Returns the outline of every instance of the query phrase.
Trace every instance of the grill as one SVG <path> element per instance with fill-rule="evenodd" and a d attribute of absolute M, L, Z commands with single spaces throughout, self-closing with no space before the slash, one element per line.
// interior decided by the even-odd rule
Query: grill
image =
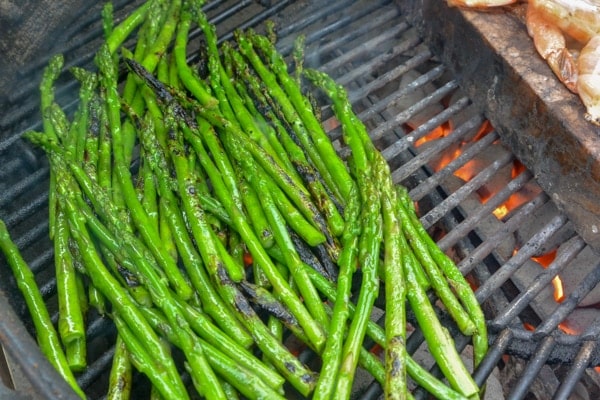
<path fill-rule="evenodd" d="M 448 10 L 441 1 L 357 1 L 333 0 L 324 5 L 318 1 L 211 1 L 204 7 L 223 40 L 229 39 L 236 28 L 253 26 L 260 31 L 265 20 L 272 19 L 278 28 L 280 52 L 290 55 L 294 39 L 300 32 L 306 35 L 306 64 L 324 70 L 346 87 L 356 112 L 369 128 L 372 137 L 392 167 L 394 180 L 407 186 L 418 205 L 423 224 L 469 278 L 484 309 L 490 333 L 490 351 L 473 375 L 478 385 L 487 382 L 489 398 L 532 399 L 594 398 L 600 391 L 600 377 L 594 368 L 600 364 L 600 313 L 595 306 L 600 302 L 597 226 L 596 189 L 593 127 L 583 125 L 582 108 L 574 98 L 566 96 L 536 55 L 521 24 L 509 15 Z M 97 6 L 77 15 L 49 53 L 19 71 L 19 84 L 6 93 L 0 124 L 0 218 L 4 219 L 35 274 L 50 308 L 56 308 L 51 245 L 47 237 L 47 162 L 40 152 L 19 138 L 26 129 L 40 129 L 37 86 L 41 70 L 51 53 L 64 51 L 68 65 L 89 65 L 102 32 Z M 30 334 L 33 326 L 3 258 L 0 262 L 0 337 L 13 377 L 23 374 L 26 379 L 14 379 L 19 394 L 52 398 L 71 398 L 70 391 L 40 354 Z M 87 335 L 90 343 L 89 366 L 77 379 L 90 398 L 103 398 L 112 356 L 115 330 L 108 319 L 90 317 Z M 364 399 L 380 398 L 382 390 L 376 382 L 358 380 L 354 397 Z M 57 97 L 67 110 L 74 107 L 76 93 L 67 81 L 59 82 Z M 420 358 L 423 335 L 415 328 L 406 342 L 409 352 Z M 323 110 L 324 123 L 333 139 L 341 137 L 339 129 L 326 106 Z M 468 339 L 447 323 L 460 351 L 469 354 Z M 542 102 L 537 95 L 543 90 L 557 91 L 564 101 Z M 114 2 L 116 16 L 122 16 L 134 5 L 118 0 Z M 544 73 L 543 88 L 531 84 L 535 70 Z M 552 282 L 562 280 L 563 296 L 555 300 Z M 520 63 L 508 43 L 519 43 Z M 429 398 L 425 391 L 416 388 L 415 399 Z M 516 201 L 501 217 L 494 213 Z M 307 363 L 313 356 L 308 350 L 300 355 Z M 0 384 L 0 393 L 16 394 Z"/>

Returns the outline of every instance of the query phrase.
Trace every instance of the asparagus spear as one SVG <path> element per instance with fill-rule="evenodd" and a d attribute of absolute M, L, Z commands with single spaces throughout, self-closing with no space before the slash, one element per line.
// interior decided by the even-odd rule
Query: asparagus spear
<path fill-rule="evenodd" d="M 303 150 L 290 136 L 284 123 L 285 119 L 280 108 L 266 92 L 267 91 L 256 76 L 250 73 L 249 67 L 241 55 L 230 46 L 225 43 L 222 47 L 226 63 L 234 68 L 238 78 L 248 86 L 247 90 L 240 83 L 238 92 L 250 90 L 256 100 L 264 110 L 265 115 L 272 123 L 278 137 L 273 139 L 277 143 L 279 151 L 285 152 L 294 168 L 302 178 L 311 194 L 316 206 L 325 218 L 330 229 L 334 236 L 338 236 L 342 234 L 344 226 L 344 221 L 338 210 L 341 206 L 336 205 L 337 201 L 325 187 L 319 174 L 308 160 Z M 281 114 L 282 121 L 275 114 Z M 257 118 L 263 117 L 259 113 Z"/>
<path fill-rule="evenodd" d="M 121 335 L 117 335 L 117 336 L 109 380 L 107 395 L 107 400 L 129 400 L 132 387 L 132 366 L 130 360 L 130 353 Z"/>
<path fill-rule="evenodd" d="M 457 400 L 464 400 L 465 396 L 449 387 L 444 383 L 430 373 L 408 355 L 405 355 L 407 372 L 414 381 L 438 398 Z M 337 289 L 335 285 L 309 266 L 305 265 L 306 272 L 317 288 L 331 301 L 336 301 L 337 297 Z M 366 335 L 384 349 L 387 347 L 385 330 L 374 322 L 370 321 L 367 325 Z M 348 305 L 349 311 L 349 318 L 353 317 L 356 309 L 354 304 L 350 302 Z"/>
<path fill-rule="evenodd" d="M 386 351 L 385 355 L 386 375 L 384 390 L 386 399 L 407 399 L 406 362 L 406 351 L 405 347 L 406 333 L 406 287 L 401 260 L 401 245 L 400 241 L 401 229 L 401 220 L 395 208 L 397 198 L 391 180 L 387 179 L 383 182 L 382 195 L 382 206 L 384 230 L 384 262 L 386 313 L 385 321 L 386 341 Z"/>
<path fill-rule="evenodd" d="M 334 150 L 330 141 L 324 133 L 320 124 L 312 114 L 306 111 L 304 101 L 298 88 L 286 85 L 294 79 L 283 82 L 285 89 L 284 91 L 276 80 L 285 76 L 287 72 L 277 69 L 278 75 L 268 70 L 254 50 L 252 42 L 244 35 L 238 32 L 236 38 L 241 52 L 247 58 L 263 81 L 266 83 L 266 87 L 270 94 L 280 105 L 287 119 L 292 125 L 295 131 L 309 155 L 311 160 L 316 166 L 328 187 L 338 198 L 346 200 L 350 189 L 348 184 L 351 180 L 345 167 Z M 290 90 L 287 94 L 285 90 Z M 275 67 L 280 66 L 276 63 Z"/>
<path fill-rule="evenodd" d="M 59 313 L 58 328 L 70 367 L 75 371 L 80 371 L 86 367 L 86 336 L 82 310 L 80 306 L 80 295 L 75 268 L 73 262 L 73 257 L 69 248 L 69 242 L 70 238 L 68 222 L 64 210 L 59 206 L 56 219 L 54 245 L 58 302 L 59 306 Z"/>
<path fill-rule="evenodd" d="M 204 309 L 216 322 L 223 330 L 245 347 L 250 346 L 252 339 L 231 314 L 226 312 L 226 308 L 223 300 L 219 298 L 202 265 L 202 260 L 191 240 L 181 212 L 176 209 L 177 200 L 172 190 L 171 184 L 176 185 L 176 182 L 170 182 L 168 173 L 170 169 L 167 163 L 166 157 L 159 145 L 153 137 L 152 124 L 147 119 L 146 127 L 141 129 L 140 135 L 144 147 L 148 153 L 148 161 L 157 177 L 160 194 L 165 213 L 172 230 L 175 234 L 174 238 L 183 262 L 186 267 L 191 280 L 202 302 Z"/>
<path fill-rule="evenodd" d="M 277 188 L 271 184 L 269 177 L 264 174 L 263 168 L 268 169 L 277 162 L 279 166 L 276 172 L 271 172 L 270 176 L 281 186 L 285 187 L 286 194 L 296 201 L 296 204 L 307 205 L 309 216 L 316 212 L 310 208 L 310 204 L 306 196 L 300 198 L 295 193 L 301 193 L 306 190 L 301 183 L 295 181 L 295 176 L 284 170 L 283 165 L 279 158 L 263 135 L 259 133 L 260 129 L 244 107 L 237 93 L 229 81 L 220 62 L 214 29 L 208 22 L 203 13 L 199 13 L 199 24 L 203 29 L 207 38 L 209 51 L 209 70 L 212 78 L 211 84 L 220 102 L 220 107 L 230 123 L 238 119 L 240 124 L 237 128 L 243 125 L 248 137 L 238 137 L 242 132 L 236 128 L 238 136 L 226 129 L 224 133 L 224 142 L 230 155 L 236 159 L 248 181 L 253 188 L 262 198 L 262 208 L 273 230 L 275 240 L 281 248 L 285 248 L 283 252 L 287 265 L 290 270 L 310 312 L 321 325 L 327 325 L 327 318 L 321 301 L 315 289 L 299 268 L 300 259 L 288 234 L 281 215 L 276 207 L 271 193 L 277 193 Z M 258 160 L 267 160 L 259 164 L 262 168 L 258 167 L 252 160 L 259 155 Z M 255 139 L 260 147 L 251 145 L 248 149 L 244 144 L 251 144 Z M 317 236 L 317 245 L 323 236 L 315 232 Z M 281 175 L 285 175 L 283 179 L 278 179 Z M 295 186 L 290 187 L 287 182 Z"/>
<path fill-rule="evenodd" d="M 137 228 L 154 256 L 161 266 L 167 273 L 166 275 L 179 295 L 188 300 L 192 294 L 192 289 L 162 244 L 159 235 L 150 222 L 148 216 L 137 198 L 125 152 L 124 143 L 121 131 L 120 110 L 120 104 L 117 89 L 117 73 L 106 46 L 103 46 L 97 54 L 96 60 L 101 72 L 101 80 L 106 91 L 109 121 L 112 133 L 113 143 L 114 170 L 125 202 L 130 210 L 130 214 Z"/>
<path fill-rule="evenodd" d="M 155 361 L 149 344 L 138 337 L 145 329 L 132 326 L 133 287 L 123 287 L 125 272 L 135 274 L 164 316 L 154 327 L 185 351 L 192 379 L 200 394 L 213 399 L 235 394 L 229 383 L 221 385 L 214 373 L 227 378 L 242 395 L 276 398 L 282 377 L 269 375 L 264 364 L 248 375 L 255 363 L 246 349 L 252 337 L 267 359 L 306 396 L 315 388 L 314 374 L 281 346 L 281 324 L 271 317 L 268 327 L 259 319 L 239 288 L 263 306 L 277 304 L 291 332 L 322 356 L 323 370 L 313 398 L 348 397 L 356 364 L 364 365 L 385 387 L 387 398 L 407 396 L 404 368 L 420 384 L 440 398 L 457 398 L 458 387 L 465 396 L 477 397 L 476 388 L 455 353 L 424 294 L 430 284 L 437 290 L 466 334 L 473 333 L 476 365 L 487 351 L 484 319 L 475 299 L 461 275 L 420 227 L 409 199 L 393 190 L 386 162 L 372 145 L 365 128 L 352 112 L 344 92 L 331 80 L 303 67 L 296 47 L 297 74 L 292 78 L 270 39 L 251 33 L 237 36 L 241 54 L 225 45 L 222 65 L 214 30 L 200 9 L 201 2 L 152 0 L 115 28 L 109 7 L 104 8 L 107 43 L 98 54 L 102 93 L 90 95 L 95 85 L 94 75 L 76 71 L 82 83 L 82 106 L 71 124 L 53 100 L 52 85 L 62 66 L 58 57 L 48 69 L 42 85 L 46 138 L 31 136 L 49 151 L 53 173 L 58 170 L 67 183 L 58 186 L 54 177 L 51 199 L 51 234 L 58 249 L 65 248 L 64 224 L 66 219 L 84 261 L 95 291 L 111 302 L 128 297 L 111 312 L 119 331 L 119 340 L 127 345 L 134 366 L 150 376 L 157 393 L 186 397 L 175 369 L 160 370 L 165 352 Z M 412 307 L 422 307 L 416 314 L 443 372 L 458 374 L 448 378 L 455 391 L 431 377 L 408 356 L 404 348 L 404 272 L 408 286 L 415 291 L 407 297 Z M 302 73 L 327 91 L 344 129 L 344 138 L 352 151 L 350 169 L 338 157 L 318 122 L 319 114 L 299 87 Z M 323 234 L 332 257 L 340 267 L 337 294 L 325 277 L 321 282 L 300 256 L 302 239 L 322 249 Z M 186 61 L 187 37 L 194 17 L 207 36 L 209 64 L 208 83 L 198 78 Z M 124 57 L 137 59 L 143 67 L 128 61 L 132 71 L 121 97 L 116 89 L 116 49 L 141 23 L 135 55 L 123 50 Z M 388 305 L 385 332 L 368 320 L 377 293 L 379 265 L 388 297 L 401 299 Z M 227 244 L 238 250 L 248 248 L 255 270 L 270 281 L 263 287 L 246 282 L 239 262 L 228 253 Z M 366 333 L 386 349 L 387 369 L 361 346 Z M 130 169 L 131 149 L 136 136 L 143 142 L 137 189 Z M 351 280 L 358 259 L 364 278 L 356 308 L 350 301 Z M 229 239 L 215 230 L 223 221 L 234 233 Z M 229 336 L 239 336 L 239 344 L 223 333 L 201 312 L 207 312 Z M 333 311 L 322 302 L 316 288 L 335 302 Z M 158 69 L 157 77 L 175 87 L 171 92 L 147 72 Z M 169 61 L 163 54 L 175 33 L 173 56 Z M 260 210 L 264 220 L 248 222 L 251 210 Z M 65 188 L 73 183 L 73 176 L 85 194 L 86 200 L 73 185 L 71 194 Z M 259 385 L 254 393 L 240 382 L 242 378 Z M 189 100 L 177 89 L 184 86 L 197 99 Z M 429 278 L 415 260 L 415 254 L 426 265 Z M 181 260 L 190 279 L 178 270 L 177 260 Z M 256 237 L 268 229 L 271 242 Z M 459 299 L 453 297 L 444 280 L 449 280 Z M 234 72 L 247 81 L 232 83 Z M 56 263 L 69 264 L 67 252 Z M 328 279 L 339 273 L 328 267 Z M 157 126 L 155 139 L 151 128 L 150 119 Z M 173 295 L 166 279 L 180 294 Z M 151 342 L 164 349 L 165 341 Z M 253 379 L 258 376 L 267 381 L 266 385 Z M 137 74 L 146 85 L 138 86 Z M 412 250 L 403 235 L 411 238 Z M 383 262 L 379 250 L 384 242 Z M 265 116 L 259 115 L 254 99 Z M 438 358 L 447 353 L 450 361 Z"/>
<path fill-rule="evenodd" d="M 148 1 L 137 8 L 123 21 L 112 29 L 110 34 L 106 39 L 106 43 L 110 52 L 114 53 L 116 50 L 137 27 L 143 22 L 152 2 Z"/>
<path fill-rule="evenodd" d="M 171 154 L 175 167 L 178 179 L 179 191 L 182 197 L 184 210 L 191 224 L 191 229 L 197 243 L 204 262 L 220 294 L 232 309 L 236 309 L 241 321 L 251 333 L 258 345 L 265 353 L 283 375 L 304 395 L 308 395 L 312 389 L 314 381 L 311 372 L 277 342 L 232 282 L 221 260 L 213 238 L 203 212 L 197 199 L 190 195 L 189 175 L 182 148 L 174 139 L 171 143 Z"/>
<path fill-rule="evenodd" d="M 259 263 L 274 287 L 281 301 L 285 303 L 298 320 L 313 344 L 318 350 L 324 343 L 325 338 L 321 327 L 313 318 L 295 294 L 291 292 L 288 284 L 284 281 L 273 263 L 255 235 L 243 213 L 233 202 L 221 181 L 219 173 L 213 173 L 214 169 L 209 163 L 209 156 L 197 141 L 195 149 L 204 152 L 199 155 L 200 161 L 205 163 L 205 168 L 217 193 L 219 199 L 228 212 L 237 231 L 244 239 L 255 261 Z M 180 118 L 179 124 L 187 140 L 192 139 L 200 134 L 194 124 L 166 89 L 163 84 L 158 81 L 133 60 L 127 60 L 128 64 L 153 88 L 160 99 L 173 108 L 173 112 L 168 112 L 167 116 L 175 115 Z"/>
<path fill-rule="evenodd" d="M 44 70 L 43 76 L 40 85 L 40 107 L 42 115 L 42 120 L 44 132 L 55 140 L 57 137 L 54 126 L 49 116 L 50 109 L 54 101 L 54 83 L 58 78 L 62 70 L 64 62 L 64 57 L 60 54 L 51 58 L 48 64 Z M 51 240 L 54 236 L 54 231 L 56 215 L 56 178 L 51 170 L 50 175 L 48 207 L 49 211 L 49 236 Z"/>
<path fill-rule="evenodd" d="M 231 384 L 235 387 L 245 396 L 250 399 L 284 399 L 274 388 L 257 376 L 253 370 L 239 364 L 233 359 L 224 354 L 218 349 L 214 347 L 205 341 L 201 341 L 202 345 L 206 352 L 207 357 L 212 367 Z M 158 330 L 162 332 L 170 341 L 176 345 L 180 345 L 174 327 L 170 326 L 164 317 L 157 311 L 150 309 L 144 309 L 143 311 L 151 324 Z"/>
<path fill-rule="evenodd" d="M 4 254 L 16 279 L 17 285 L 23 296 L 28 307 L 36 331 L 38 343 L 42 352 L 61 375 L 81 398 L 85 398 L 85 395 L 77 383 L 70 369 L 60 343 L 59 337 L 51 321 L 50 316 L 36 282 L 33 274 L 26 263 L 23 259 L 19 250 L 12 240 L 5 224 L 0 219 L 0 248 Z"/>
<path fill-rule="evenodd" d="M 465 308 L 475 326 L 475 332 L 473 333 L 474 355 L 474 365 L 477 366 L 481 361 L 487 352 L 488 347 L 487 330 L 484 315 L 471 287 L 453 261 L 439 248 L 420 223 L 416 214 L 413 203 L 408 196 L 407 190 L 400 186 L 398 190 L 400 203 L 404 206 L 399 207 L 399 211 L 406 222 L 406 225 L 412 224 L 420 238 L 424 243 L 432 257 L 445 276 Z"/>
<path fill-rule="evenodd" d="M 323 364 L 315 392 L 314 399 L 330 399 L 335 389 L 335 382 L 342 359 L 342 350 L 346 323 L 350 314 L 349 306 L 351 293 L 352 279 L 357 260 L 358 241 L 361 230 L 361 226 L 359 218 L 360 210 L 360 200 L 357 193 L 358 189 L 354 186 L 350 192 L 345 211 L 346 226 L 342 239 L 342 250 L 338 261 L 339 269 L 337 280 L 337 290 L 325 349 L 322 355 Z"/>

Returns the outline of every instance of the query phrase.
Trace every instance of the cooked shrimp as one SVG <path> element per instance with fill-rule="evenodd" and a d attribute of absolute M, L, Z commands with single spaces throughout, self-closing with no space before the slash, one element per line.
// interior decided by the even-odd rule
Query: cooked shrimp
<path fill-rule="evenodd" d="M 593 37 L 582 50 L 578 60 L 579 74 L 577 82 L 577 87 L 579 95 L 587 109 L 586 119 L 595 124 L 600 126 L 600 34 Z"/>
<path fill-rule="evenodd" d="M 528 4 L 526 21 L 528 32 L 533 39 L 537 51 L 547 62 L 552 70 L 562 83 L 572 92 L 578 93 L 587 110 L 586 120 L 600 126 L 600 0 L 529 0 Z M 481 8 L 505 5 L 514 3 L 518 0 L 447 0 L 449 5 Z M 580 43 L 583 47 L 577 61 L 567 46 L 566 35 Z"/>

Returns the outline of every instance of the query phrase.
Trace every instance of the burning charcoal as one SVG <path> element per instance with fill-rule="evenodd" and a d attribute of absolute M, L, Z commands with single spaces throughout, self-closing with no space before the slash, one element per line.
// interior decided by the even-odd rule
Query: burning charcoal
<path fill-rule="evenodd" d="M 509 150 L 499 143 L 495 143 L 481 151 L 476 156 L 454 173 L 467 182 L 495 161 L 501 159 L 504 155 L 509 153 Z M 504 188 L 509 183 L 512 178 L 513 163 L 508 163 L 494 174 L 490 179 L 486 181 L 484 185 L 476 190 L 482 201 L 486 201 L 492 196 Z"/>
<path fill-rule="evenodd" d="M 541 207 L 533 212 L 527 222 L 521 225 L 519 229 L 514 233 L 519 247 L 526 243 L 533 234 L 540 231 L 552 218 L 559 214 L 559 212 L 555 205 L 551 202 L 548 202 Z M 541 245 L 536 256 L 540 256 L 554 249 L 561 243 L 565 242 L 574 235 L 572 224 L 567 224 L 557 232 L 547 241 Z"/>
<path fill-rule="evenodd" d="M 503 223 L 495 215 L 490 213 L 478 221 L 476 229 L 479 236 L 484 240 L 490 237 L 503 227 Z M 486 198 L 482 198 L 480 192 L 489 193 L 489 189 L 485 188 L 486 184 L 479 190 L 475 191 L 465 198 L 461 203 L 461 208 L 468 218 L 470 213 L 473 213 L 482 206 Z M 506 240 L 496 246 L 495 253 L 504 260 L 508 260 L 512 255 L 516 245 L 514 238 L 508 236 Z M 464 180 L 454 175 L 450 175 L 443 183 L 444 187 L 451 193 L 456 191 L 465 184 Z"/>
<path fill-rule="evenodd" d="M 565 295 L 567 295 L 572 292 L 575 288 L 589 272 L 596 268 L 599 258 L 597 253 L 590 247 L 586 246 L 564 270 L 560 274 L 563 284 Z M 600 305 L 600 285 L 598 285 L 583 299 L 579 305 L 580 307 L 595 306 Z"/>
<path fill-rule="evenodd" d="M 519 292 L 525 292 L 533 283 L 536 277 L 544 272 L 544 267 L 537 262 L 532 260 L 528 260 L 515 271 L 511 278 L 511 280 L 519 290 Z M 530 305 L 540 318 L 545 319 L 554 312 L 554 311 L 559 304 L 554 297 L 555 290 L 552 284 L 549 283 L 546 287 L 542 289 L 538 295 L 533 299 Z"/>
<path fill-rule="evenodd" d="M 595 308 L 576 308 L 564 321 L 559 324 L 559 328 L 564 332 L 570 334 L 580 334 L 586 330 L 596 319 L 600 317 L 600 310 Z"/>

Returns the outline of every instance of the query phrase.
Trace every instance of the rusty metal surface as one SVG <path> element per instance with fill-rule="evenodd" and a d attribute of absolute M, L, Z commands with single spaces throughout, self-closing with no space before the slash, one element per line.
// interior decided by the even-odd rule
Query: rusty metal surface
<path fill-rule="evenodd" d="M 532 170 L 539 183 L 561 210 L 567 214 L 575 225 L 578 232 L 595 250 L 600 250 L 600 129 L 584 120 L 584 108 L 577 96 L 570 93 L 554 76 L 547 65 L 536 52 L 523 24 L 518 18 L 502 9 L 489 12 L 449 8 L 444 0 L 407 0 L 397 2 L 402 10 L 419 31 L 432 50 L 453 72 L 466 92 L 483 111 L 500 134 L 502 140 L 528 168 Z"/>

